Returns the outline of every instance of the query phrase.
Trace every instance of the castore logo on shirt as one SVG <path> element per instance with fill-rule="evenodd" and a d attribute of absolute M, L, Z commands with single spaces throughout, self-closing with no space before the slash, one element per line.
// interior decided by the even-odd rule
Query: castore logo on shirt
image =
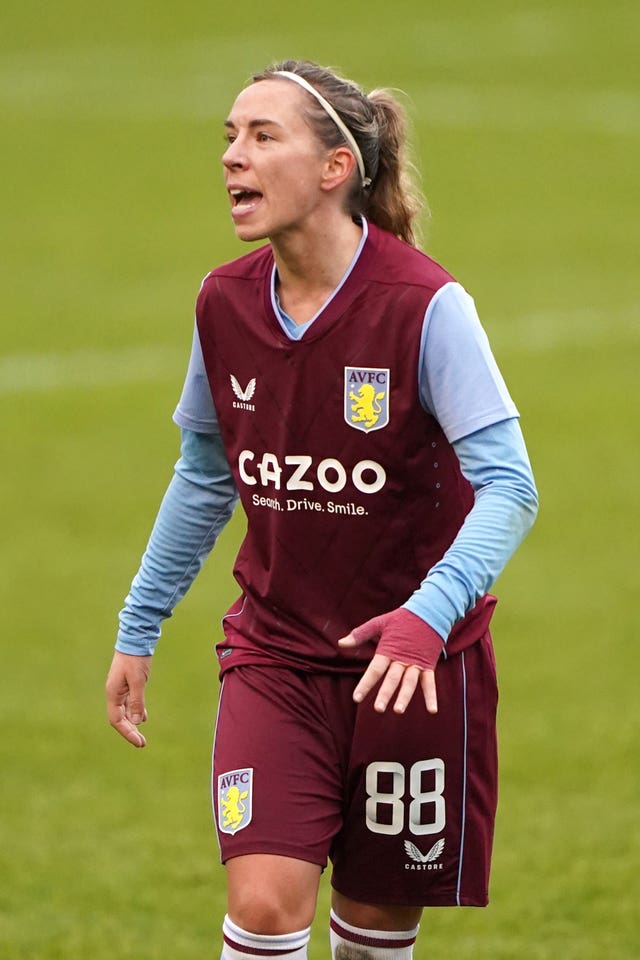
<path fill-rule="evenodd" d="M 255 411 L 255 405 L 249 402 L 253 398 L 256 388 L 256 377 L 252 378 L 248 383 L 246 389 L 242 389 L 239 382 L 235 376 L 232 374 L 230 375 L 231 385 L 234 393 L 237 398 L 233 403 L 233 408 Z"/>

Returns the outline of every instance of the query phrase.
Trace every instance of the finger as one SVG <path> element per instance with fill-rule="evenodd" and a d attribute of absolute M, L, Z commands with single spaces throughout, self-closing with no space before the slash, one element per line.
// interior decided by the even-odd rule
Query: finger
<path fill-rule="evenodd" d="M 404 713 L 415 691 L 419 681 L 421 672 L 417 666 L 411 665 L 405 669 L 397 696 L 393 708 L 394 712 L 400 714 Z"/>
<path fill-rule="evenodd" d="M 144 693 L 144 684 L 135 681 L 131 684 L 128 696 L 125 702 L 125 712 L 128 719 L 134 724 L 138 724 L 143 722 L 145 712 Z"/>
<path fill-rule="evenodd" d="M 436 688 L 435 673 L 433 670 L 426 670 L 421 672 L 420 682 L 423 692 L 427 711 L 432 714 L 437 713 L 438 709 Z"/>
<path fill-rule="evenodd" d="M 365 673 L 354 690 L 353 699 L 357 702 L 361 702 L 366 696 L 376 685 L 386 671 L 390 662 L 389 658 L 376 654 L 372 659 Z"/>
<path fill-rule="evenodd" d="M 397 661 L 393 661 L 390 665 L 386 673 L 375 700 L 374 709 L 378 712 L 384 712 L 386 709 L 394 693 L 401 683 L 406 669 L 405 665 Z"/>
<path fill-rule="evenodd" d="M 108 711 L 109 722 L 122 737 L 136 747 L 141 748 L 146 746 L 146 739 L 138 730 L 136 726 L 127 718 L 124 712 L 124 707 L 110 707 Z"/>
<path fill-rule="evenodd" d="M 142 733 L 140 733 L 136 726 L 132 724 L 128 719 L 124 718 L 114 726 L 118 733 L 127 741 L 137 748 L 142 748 L 146 747 L 146 740 Z"/>
<path fill-rule="evenodd" d="M 385 618 L 384 615 L 372 619 L 351 630 L 351 634 L 354 638 L 357 644 L 361 644 L 370 641 L 378 641 L 383 630 Z"/>
<path fill-rule="evenodd" d="M 342 638 L 338 641 L 338 645 L 343 648 L 347 647 L 351 648 L 360 646 L 368 642 L 378 640 L 380 635 L 370 633 L 361 627 Z"/>
<path fill-rule="evenodd" d="M 133 719 L 129 714 L 125 702 L 125 716 L 130 720 L 136 724 L 146 723 L 148 719 L 148 712 L 145 706 L 143 710 L 142 717 L 138 720 Z"/>
<path fill-rule="evenodd" d="M 350 634 L 338 640 L 338 645 L 344 647 L 354 647 L 358 645 L 358 642 L 351 632 Z"/>
<path fill-rule="evenodd" d="M 370 641 L 374 642 L 379 640 L 384 627 L 384 623 L 386 619 L 385 615 L 375 617 L 356 627 L 346 636 L 338 641 L 339 645 L 346 646 L 358 646 Z"/>

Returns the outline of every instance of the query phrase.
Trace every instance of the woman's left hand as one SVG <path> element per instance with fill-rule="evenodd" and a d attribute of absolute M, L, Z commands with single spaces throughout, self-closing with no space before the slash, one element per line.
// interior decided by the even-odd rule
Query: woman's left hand
<path fill-rule="evenodd" d="M 373 708 L 378 712 L 384 712 L 397 691 L 397 695 L 393 707 L 394 713 L 404 713 L 419 683 L 423 693 L 427 711 L 433 714 L 437 713 L 437 702 L 435 678 L 435 666 L 444 648 L 444 641 L 424 620 L 403 607 L 374 618 L 356 628 L 347 636 L 338 641 L 341 648 L 353 648 L 370 641 L 377 643 L 377 651 L 356 688 L 353 695 L 355 702 L 361 702 L 382 678 Z"/>

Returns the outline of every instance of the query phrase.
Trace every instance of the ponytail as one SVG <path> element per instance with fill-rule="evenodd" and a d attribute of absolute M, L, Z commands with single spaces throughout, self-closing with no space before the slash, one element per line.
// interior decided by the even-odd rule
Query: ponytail
<path fill-rule="evenodd" d="M 372 182 L 364 185 L 356 170 L 353 186 L 348 198 L 349 211 L 352 216 L 364 215 L 373 223 L 414 246 L 418 243 L 415 223 L 426 202 L 414 183 L 415 169 L 408 159 L 405 112 L 399 101 L 387 90 L 375 90 L 367 97 L 356 84 L 339 76 L 329 69 L 308 61 L 289 60 L 271 66 L 252 76 L 253 82 L 271 79 L 283 71 L 297 74 L 318 90 L 338 114 L 355 139 L 363 160 L 366 178 Z M 326 110 L 309 95 L 309 103 L 304 112 L 307 120 L 322 144 L 329 149 L 345 142 L 344 135 Z"/>
<path fill-rule="evenodd" d="M 373 107 L 378 127 L 378 159 L 376 176 L 370 189 L 363 191 L 363 213 L 375 224 L 393 233 L 411 245 L 417 246 L 417 234 L 415 222 L 426 203 L 415 184 L 415 169 L 408 156 L 406 133 L 406 116 L 403 107 L 388 90 L 379 89 L 371 92 L 367 98 Z"/>

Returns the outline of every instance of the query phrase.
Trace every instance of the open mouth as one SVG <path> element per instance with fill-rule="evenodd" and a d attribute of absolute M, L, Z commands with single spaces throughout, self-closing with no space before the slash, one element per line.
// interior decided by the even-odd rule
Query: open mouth
<path fill-rule="evenodd" d="M 262 198 L 262 193 L 246 189 L 230 189 L 229 193 L 231 197 L 233 210 L 240 211 L 244 209 L 252 209 Z"/>

